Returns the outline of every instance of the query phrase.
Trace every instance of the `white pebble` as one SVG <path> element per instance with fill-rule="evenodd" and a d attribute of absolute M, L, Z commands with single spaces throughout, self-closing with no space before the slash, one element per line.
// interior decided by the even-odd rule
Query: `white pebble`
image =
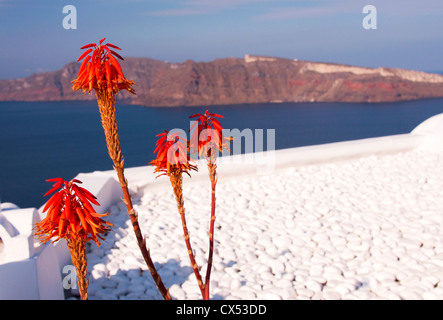
<path fill-rule="evenodd" d="M 260 292 L 258 293 L 257 294 L 257 298 L 260 300 L 282 300 L 282 297 L 279 295 L 275 293 L 271 292 Z"/>
<path fill-rule="evenodd" d="M 102 278 L 106 276 L 106 272 L 101 270 L 93 269 L 90 273 L 91 280 L 96 280 Z"/>
<path fill-rule="evenodd" d="M 318 265 L 313 265 L 309 270 L 309 274 L 312 276 L 319 276 L 323 274 L 324 266 L 320 264 L 316 264 Z"/>
<path fill-rule="evenodd" d="M 376 279 L 381 282 L 385 282 L 394 281 L 396 278 L 395 274 L 387 272 L 382 271 L 378 271 L 374 273 L 375 280 Z"/>
<path fill-rule="evenodd" d="M 182 288 L 179 285 L 175 284 L 170 287 L 169 288 L 169 292 L 172 298 L 179 300 L 184 300 L 186 297 L 186 295 Z"/>
<path fill-rule="evenodd" d="M 322 290 L 323 286 L 323 284 L 317 281 L 313 280 L 307 280 L 304 284 L 306 288 L 311 290 L 315 292 L 320 292 Z"/>
<path fill-rule="evenodd" d="M 353 253 L 354 252 L 348 249 L 344 249 L 339 256 L 345 260 L 351 260 L 355 258 L 355 254 Z"/>
<path fill-rule="evenodd" d="M 281 262 L 277 260 L 274 260 L 269 262 L 269 265 L 272 271 L 272 273 L 276 275 L 279 274 L 283 273 L 285 271 L 285 267 L 284 263 Z"/>
<path fill-rule="evenodd" d="M 323 299 L 328 300 L 340 300 L 342 297 L 340 293 L 333 290 L 325 290 L 327 291 L 323 291 L 322 296 Z"/>
<path fill-rule="evenodd" d="M 242 290 L 232 290 L 231 294 L 234 296 L 239 297 L 240 297 L 241 300 L 249 300 L 256 299 L 257 297 L 256 293 L 252 291 Z"/>
<path fill-rule="evenodd" d="M 235 278 L 231 280 L 230 285 L 231 290 L 236 290 L 240 288 L 241 288 L 242 284 L 240 280 L 236 278 Z"/>

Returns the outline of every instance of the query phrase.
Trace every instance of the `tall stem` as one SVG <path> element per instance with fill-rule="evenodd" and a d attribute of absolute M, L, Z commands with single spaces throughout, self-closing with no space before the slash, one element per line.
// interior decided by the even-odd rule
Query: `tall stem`
<path fill-rule="evenodd" d="M 182 174 L 180 170 L 176 170 L 171 173 L 170 178 L 177 204 L 177 207 L 181 218 L 185 241 L 188 253 L 193 270 L 197 280 L 198 285 L 200 289 L 203 299 L 206 300 L 205 295 L 205 285 L 203 284 L 198 265 L 196 262 L 195 258 L 190 241 L 190 238 L 187 226 L 185 214 L 183 194 L 182 191 Z"/>
<path fill-rule="evenodd" d="M 96 92 L 98 104 L 100 110 L 102 125 L 104 129 L 109 156 L 113 162 L 115 170 L 117 174 L 123 194 L 124 199 L 122 199 L 126 206 L 140 250 L 147 265 L 153 279 L 156 284 L 159 291 L 165 300 L 171 300 L 169 293 L 156 269 L 146 245 L 146 240 L 143 236 L 138 221 L 138 216 L 133 207 L 132 200 L 128 188 L 128 183 L 124 173 L 124 160 L 122 155 L 115 112 L 115 99 L 114 95 L 105 91 Z"/>
<path fill-rule="evenodd" d="M 215 191 L 217 182 L 216 175 L 216 166 L 215 159 L 210 158 L 208 165 L 209 175 L 211 183 L 211 214 L 210 219 L 209 238 L 209 242 L 208 263 L 206 272 L 205 285 L 205 299 L 209 301 L 210 287 L 210 279 L 213 260 L 214 242 L 214 233 L 215 229 L 214 227 L 216 218 L 215 213 L 215 208 L 216 202 Z"/>
<path fill-rule="evenodd" d="M 87 263 L 86 246 L 86 242 L 84 238 L 81 237 L 77 238 L 67 238 L 67 244 L 71 255 L 71 259 L 76 269 L 77 281 L 79 287 L 79 291 L 81 300 L 88 300 L 88 285 L 89 283 L 87 275 Z"/>

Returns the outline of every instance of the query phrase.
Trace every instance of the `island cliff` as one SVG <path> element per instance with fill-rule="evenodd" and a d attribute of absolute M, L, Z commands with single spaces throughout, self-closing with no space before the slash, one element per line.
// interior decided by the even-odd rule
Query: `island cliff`
<path fill-rule="evenodd" d="M 136 96 L 127 93 L 119 94 L 119 99 L 125 99 L 128 103 L 146 106 L 189 106 L 252 103 L 287 102 L 386 102 L 443 97 L 443 76 L 424 72 L 389 68 L 368 68 L 337 64 L 303 61 L 261 56 L 245 55 L 245 58 L 229 58 L 219 59 L 209 62 L 197 62 L 189 60 L 182 63 L 172 63 L 146 58 L 126 58 L 121 64 L 127 78 L 135 81 Z M 80 64 L 72 61 L 58 71 L 35 74 L 27 78 L 0 80 L 0 101 L 46 101 L 91 100 L 96 97 L 72 91 L 71 81 L 76 77 Z"/>

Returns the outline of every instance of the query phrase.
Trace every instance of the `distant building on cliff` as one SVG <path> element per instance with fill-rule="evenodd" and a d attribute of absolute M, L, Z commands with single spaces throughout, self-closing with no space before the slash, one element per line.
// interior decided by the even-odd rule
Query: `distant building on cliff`
<path fill-rule="evenodd" d="M 273 57 L 259 56 L 247 54 L 246 53 L 244 59 L 246 63 L 254 62 L 259 61 L 274 61 L 277 59 Z"/>

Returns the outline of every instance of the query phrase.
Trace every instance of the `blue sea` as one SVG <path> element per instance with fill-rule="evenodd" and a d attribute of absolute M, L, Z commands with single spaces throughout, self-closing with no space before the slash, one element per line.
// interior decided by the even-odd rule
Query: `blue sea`
<path fill-rule="evenodd" d="M 96 102 L 0 102 L 0 202 L 12 202 L 23 208 L 30 207 L 40 207 L 47 200 L 42 196 L 51 186 L 45 179 L 57 177 L 71 179 L 79 173 L 112 169 L 112 163 L 108 156 L 98 108 Z M 390 103 L 371 104 L 361 103 L 303 103 L 251 104 L 216 106 L 210 107 L 210 111 L 225 116 L 221 121 L 224 128 L 244 130 L 249 129 L 275 129 L 275 148 L 280 149 L 404 133 L 408 133 L 427 118 L 443 112 L 443 99 L 426 100 Z M 169 130 L 179 128 L 187 131 L 190 125 L 188 117 L 196 113 L 203 113 L 207 108 L 203 107 L 148 108 L 140 106 L 117 104 L 117 116 L 120 136 L 126 167 L 147 165 L 152 159 L 156 140 L 155 135 L 165 129 Z"/>

